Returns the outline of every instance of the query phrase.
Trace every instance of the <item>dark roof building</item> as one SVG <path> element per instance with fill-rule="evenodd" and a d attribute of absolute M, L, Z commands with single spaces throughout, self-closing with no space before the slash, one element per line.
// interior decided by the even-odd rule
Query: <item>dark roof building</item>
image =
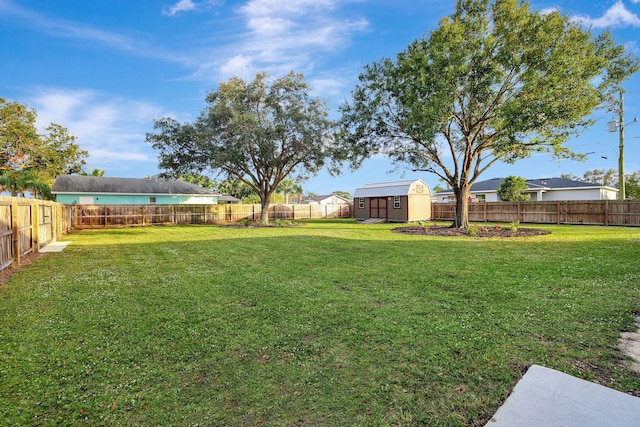
<path fill-rule="evenodd" d="M 545 201 L 552 200 L 556 201 L 565 200 L 611 200 L 617 198 L 618 190 L 612 187 L 557 177 L 558 178 L 530 179 L 526 180 L 527 188 L 523 193 L 530 194 L 530 201 Z M 488 180 L 476 182 L 471 186 L 470 193 L 471 201 L 484 201 L 489 202 L 496 201 L 500 201 L 497 190 L 505 178 L 494 178 Z M 438 202 L 451 202 L 454 196 L 452 189 L 448 189 L 435 194 Z"/>
<path fill-rule="evenodd" d="M 173 180 L 156 177 L 146 178 L 122 178 L 87 176 L 61 175 L 55 179 L 52 191 L 59 202 L 67 204 L 200 204 L 216 204 L 219 195 L 205 188 L 179 180 Z"/>
<path fill-rule="evenodd" d="M 330 195 L 312 196 L 303 198 L 301 203 L 306 204 L 348 204 L 352 202 L 340 196 L 335 194 Z"/>

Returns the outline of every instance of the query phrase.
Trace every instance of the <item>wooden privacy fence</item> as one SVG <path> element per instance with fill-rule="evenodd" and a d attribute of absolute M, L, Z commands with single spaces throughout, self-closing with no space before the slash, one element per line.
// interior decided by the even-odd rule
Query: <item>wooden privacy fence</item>
<path fill-rule="evenodd" d="M 548 224 L 574 224 L 607 225 L 640 226 L 640 201 L 596 200 L 586 201 L 554 201 L 532 202 L 478 202 L 469 204 L 469 220 L 477 222 L 512 222 Z M 432 220 L 453 220 L 455 215 L 455 203 L 432 203 Z"/>
<path fill-rule="evenodd" d="M 210 224 L 231 223 L 244 220 L 255 221 L 260 219 L 261 205 L 231 204 L 218 204 L 216 205 L 72 205 L 67 207 L 71 210 L 70 217 L 71 228 L 76 229 L 133 226 L 141 226 L 167 224 Z M 352 217 L 352 205 L 346 205 L 276 204 L 269 207 L 268 214 L 270 220 L 290 220 Z"/>
<path fill-rule="evenodd" d="M 49 201 L 1 196 L 0 201 L 0 270 L 4 269 L 13 263 L 19 264 L 22 257 L 32 252 L 36 252 L 45 245 L 53 241 L 70 230 L 65 205 Z"/>

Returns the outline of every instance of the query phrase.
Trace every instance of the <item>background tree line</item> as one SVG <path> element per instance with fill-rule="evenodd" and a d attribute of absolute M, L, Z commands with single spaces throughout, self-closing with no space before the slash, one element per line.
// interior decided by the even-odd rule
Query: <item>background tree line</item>
<path fill-rule="evenodd" d="M 56 123 L 49 124 L 42 133 L 38 132 L 36 124 L 37 115 L 36 111 L 23 104 L 8 101 L 0 97 L 0 191 L 7 191 L 13 196 L 24 196 L 27 191 L 35 197 L 51 199 L 50 188 L 57 175 L 66 174 L 81 173 L 88 153 L 77 144 L 75 136 L 69 134 L 67 129 Z"/>
<path fill-rule="evenodd" d="M 595 169 L 585 171 L 582 177 L 571 174 L 562 174 L 560 177 L 575 180 L 617 188 L 619 183 L 618 176 L 618 171 L 614 169 Z M 640 171 L 633 171 L 633 172 L 625 174 L 625 179 L 626 199 L 640 200 Z"/>

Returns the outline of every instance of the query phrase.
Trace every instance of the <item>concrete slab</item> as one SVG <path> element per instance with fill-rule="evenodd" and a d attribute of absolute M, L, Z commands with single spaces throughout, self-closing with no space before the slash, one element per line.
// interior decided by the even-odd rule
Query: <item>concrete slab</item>
<path fill-rule="evenodd" d="M 370 218 L 360 222 L 363 224 L 377 224 L 386 222 L 386 219 L 384 218 Z"/>
<path fill-rule="evenodd" d="M 42 248 L 38 249 L 40 253 L 56 252 L 61 252 L 72 242 L 66 241 L 64 242 L 52 242 Z"/>
<path fill-rule="evenodd" d="M 533 365 L 516 385 L 511 395 L 486 425 L 488 427 L 531 427 L 536 426 L 557 427 L 600 427 L 605 426 L 628 427 L 640 427 L 640 398 L 636 397 L 541 366 Z"/>

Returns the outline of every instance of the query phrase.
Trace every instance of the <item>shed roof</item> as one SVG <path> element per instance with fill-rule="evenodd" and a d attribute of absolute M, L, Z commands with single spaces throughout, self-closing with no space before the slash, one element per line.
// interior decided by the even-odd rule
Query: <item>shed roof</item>
<path fill-rule="evenodd" d="M 412 186 L 416 183 L 423 184 L 427 190 L 428 186 L 423 180 L 419 179 L 417 180 L 411 180 L 388 182 L 384 183 L 366 184 L 356 189 L 354 193 L 354 198 L 358 197 L 374 197 L 397 196 L 408 195 Z"/>
<path fill-rule="evenodd" d="M 124 194 L 128 195 L 139 194 L 174 195 L 216 195 L 216 193 L 197 185 L 192 184 L 179 180 L 170 180 L 156 177 L 148 178 L 123 178 L 88 176 L 60 175 L 56 179 L 52 188 L 52 194 L 92 194 L 96 193 L 107 194 Z"/>

